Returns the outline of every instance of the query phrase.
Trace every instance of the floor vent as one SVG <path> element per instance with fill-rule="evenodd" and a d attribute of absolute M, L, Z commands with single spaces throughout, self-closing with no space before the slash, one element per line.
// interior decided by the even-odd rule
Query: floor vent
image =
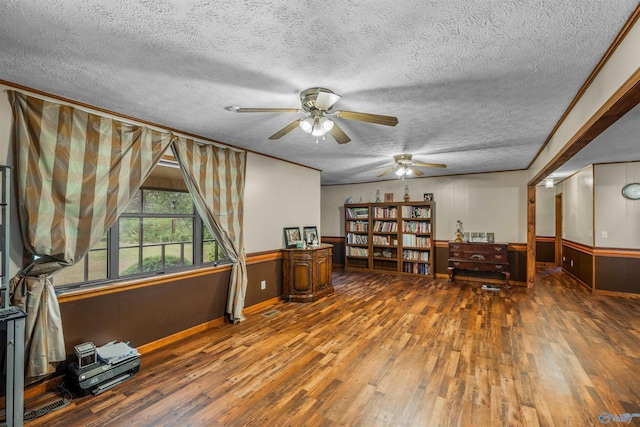
<path fill-rule="evenodd" d="M 61 400 L 52 403 L 48 405 L 38 409 L 30 410 L 24 410 L 24 421 L 32 420 L 47 414 L 53 411 L 65 406 L 65 401 L 61 399 Z"/>
<path fill-rule="evenodd" d="M 275 309 L 268 311 L 262 314 L 263 317 L 271 317 L 279 313 L 280 313 L 280 311 Z"/>
<path fill-rule="evenodd" d="M 501 289 L 499 285 L 497 285 L 483 284 L 482 287 L 483 290 L 498 291 Z"/>

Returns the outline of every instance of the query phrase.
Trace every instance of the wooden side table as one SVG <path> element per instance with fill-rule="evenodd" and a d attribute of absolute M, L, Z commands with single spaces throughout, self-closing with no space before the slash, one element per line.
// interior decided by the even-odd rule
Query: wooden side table
<path fill-rule="evenodd" d="M 299 302 L 311 302 L 331 293 L 335 290 L 332 285 L 332 250 L 333 246 L 329 244 L 321 244 L 316 247 L 309 247 L 304 249 L 294 248 L 283 249 L 283 290 L 282 299 L 286 301 Z"/>

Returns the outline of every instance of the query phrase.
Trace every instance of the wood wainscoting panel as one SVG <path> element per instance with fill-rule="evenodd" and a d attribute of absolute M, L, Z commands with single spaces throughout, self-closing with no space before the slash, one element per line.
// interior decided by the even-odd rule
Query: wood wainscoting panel
<path fill-rule="evenodd" d="M 336 237 L 328 236 L 321 236 L 321 242 L 333 245 L 332 254 L 332 258 L 333 268 L 344 268 L 345 252 L 345 238 L 340 236 Z"/>
<path fill-rule="evenodd" d="M 573 242 L 563 240 L 562 252 L 563 256 L 562 266 L 563 270 L 575 277 L 577 279 L 584 285 L 590 289 L 593 289 L 593 248 Z"/>
<path fill-rule="evenodd" d="M 555 263 L 555 237 L 542 237 L 536 236 L 536 262 L 551 263 Z"/>
<path fill-rule="evenodd" d="M 595 288 L 596 292 L 600 291 L 633 294 L 640 295 L 640 251 L 618 250 L 612 250 L 594 250 L 595 260 Z"/>

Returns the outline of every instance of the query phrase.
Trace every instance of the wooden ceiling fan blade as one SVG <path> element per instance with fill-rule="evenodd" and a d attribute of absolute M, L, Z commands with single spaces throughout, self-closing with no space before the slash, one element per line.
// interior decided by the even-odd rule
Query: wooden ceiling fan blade
<path fill-rule="evenodd" d="M 285 108 L 238 108 L 234 111 L 241 113 L 259 113 L 263 112 L 274 113 L 294 113 L 305 112 L 301 109 Z"/>
<path fill-rule="evenodd" d="M 381 177 L 386 175 L 396 170 L 397 168 L 397 166 L 392 166 L 394 167 L 391 167 L 382 173 L 383 174 L 378 175 L 378 177 Z"/>
<path fill-rule="evenodd" d="M 334 120 L 334 124 L 330 132 L 331 136 L 340 144 L 344 144 L 349 142 L 350 141 L 351 141 L 349 137 L 346 134 L 338 125 Z"/>
<path fill-rule="evenodd" d="M 418 169 L 413 166 L 408 166 L 408 170 L 409 169 L 417 176 L 422 176 L 425 174 L 420 170 Z"/>
<path fill-rule="evenodd" d="M 340 118 L 350 120 L 360 121 L 389 126 L 394 126 L 398 123 L 398 119 L 396 117 L 357 112 L 347 111 L 337 111 L 333 113 L 333 114 Z"/>
<path fill-rule="evenodd" d="M 272 135 L 267 138 L 271 140 L 276 140 L 281 138 L 296 128 L 303 119 L 299 119 L 295 121 L 286 126 Z"/>
<path fill-rule="evenodd" d="M 448 166 L 445 164 L 427 163 L 414 163 L 414 166 L 429 167 L 441 168 L 445 168 Z"/>

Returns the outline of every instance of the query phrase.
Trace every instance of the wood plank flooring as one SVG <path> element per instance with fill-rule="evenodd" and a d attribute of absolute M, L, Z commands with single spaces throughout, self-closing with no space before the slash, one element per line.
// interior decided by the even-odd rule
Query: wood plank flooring
<path fill-rule="evenodd" d="M 26 423 L 30 426 L 185 426 L 437 426 L 599 426 L 601 414 L 612 425 L 620 425 L 612 416 L 640 413 L 640 300 L 592 295 L 567 275 L 554 270 L 538 272 L 535 289 L 519 287 L 497 291 L 482 291 L 480 283 L 339 271 L 334 272 L 335 293 L 314 303 L 277 303 L 251 315 L 241 325 L 223 325 L 143 356 L 140 373 L 133 379 L 100 395 L 74 399 L 67 408 Z M 268 317 L 260 315 L 274 309 L 280 312 Z M 629 425 L 640 425 L 640 418 L 634 417 Z"/>

